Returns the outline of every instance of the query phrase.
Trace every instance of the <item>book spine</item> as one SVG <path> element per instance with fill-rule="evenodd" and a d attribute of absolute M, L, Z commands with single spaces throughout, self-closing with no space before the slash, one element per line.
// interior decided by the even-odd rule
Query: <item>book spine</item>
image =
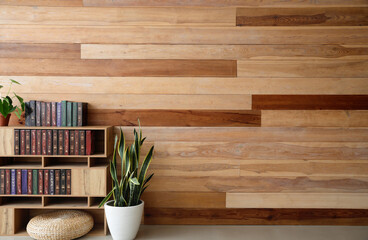
<path fill-rule="evenodd" d="M 52 150 L 52 154 L 54 155 L 58 155 L 58 130 L 54 129 L 52 131 L 53 138 L 52 141 L 52 146 L 53 146 Z"/>
<path fill-rule="evenodd" d="M 88 108 L 88 103 L 78 102 L 77 120 L 77 126 L 86 126 L 87 124 Z"/>
<path fill-rule="evenodd" d="M 57 126 L 57 104 L 56 102 L 52 102 L 51 105 L 51 126 Z"/>
<path fill-rule="evenodd" d="M 10 169 L 6 169 L 5 172 L 5 192 L 7 195 L 11 194 L 11 173 Z"/>
<path fill-rule="evenodd" d="M 51 102 L 47 102 L 45 103 L 46 105 L 46 126 L 51 126 Z"/>
<path fill-rule="evenodd" d="M 47 145 L 46 143 L 47 149 L 47 155 L 52 155 L 53 149 L 52 141 L 53 137 L 52 135 L 52 131 L 53 130 L 49 129 L 47 131 Z"/>
<path fill-rule="evenodd" d="M 46 104 L 45 102 L 41 102 L 41 126 L 46 126 Z"/>
<path fill-rule="evenodd" d="M 36 126 L 36 101 L 32 100 L 30 102 L 30 111 L 31 109 L 30 118 L 30 126 Z"/>
<path fill-rule="evenodd" d="M 61 101 L 61 126 L 65 127 L 67 124 L 67 105 L 66 101 Z"/>
<path fill-rule="evenodd" d="M 21 193 L 23 194 L 27 194 L 28 192 L 28 183 L 27 185 L 28 178 L 28 174 L 27 169 L 22 169 L 21 172 L 22 172 L 21 181 Z"/>
<path fill-rule="evenodd" d="M 41 155 L 42 153 L 42 130 L 38 130 L 40 129 L 36 130 L 36 155 Z"/>
<path fill-rule="evenodd" d="M 49 170 L 47 169 L 45 170 L 44 171 L 44 193 L 45 195 L 49 195 Z"/>
<path fill-rule="evenodd" d="M 15 169 L 11 169 L 10 177 L 11 181 L 11 194 L 14 195 L 16 194 L 16 171 Z"/>
<path fill-rule="evenodd" d="M 14 154 L 16 155 L 20 155 L 20 131 L 17 129 L 15 129 L 14 132 Z"/>
<path fill-rule="evenodd" d="M 60 193 L 60 170 L 58 169 L 56 170 L 55 171 L 55 195 L 59 195 Z"/>
<path fill-rule="evenodd" d="M 5 180 L 5 171 L 4 169 L 0 169 L 0 194 L 5 194 L 5 185 L 6 187 Z"/>
<path fill-rule="evenodd" d="M 31 153 L 32 155 L 36 155 L 37 142 L 36 135 L 36 130 L 31 130 Z"/>
<path fill-rule="evenodd" d="M 16 193 L 18 194 L 22 194 L 22 174 L 21 169 L 17 169 L 16 172 Z"/>
<path fill-rule="evenodd" d="M 25 126 L 31 126 L 31 111 L 30 102 L 25 102 Z"/>
<path fill-rule="evenodd" d="M 73 102 L 72 105 L 72 126 L 78 126 L 78 104 L 77 102 Z"/>
<path fill-rule="evenodd" d="M 69 155 L 69 130 L 64 130 L 64 155 Z"/>
<path fill-rule="evenodd" d="M 74 133 L 75 134 L 74 139 L 75 146 L 74 147 L 74 153 L 75 155 L 79 155 L 80 154 L 79 149 L 79 140 L 80 142 L 79 131 L 77 130 L 75 130 Z"/>
<path fill-rule="evenodd" d="M 73 106 L 72 103 L 73 102 L 67 101 L 67 112 L 66 116 L 67 114 L 66 118 L 67 116 L 67 121 L 66 123 L 68 127 L 72 126 L 72 110 L 73 112 L 72 107 Z"/>
<path fill-rule="evenodd" d="M 58 152 L 59 155 L 64 155 L 64 130 L 58 130 L 58 144 L 59 142 L 58 147 L 59 151 Z"/>
<path fill-rule="evenodd" d="M 86 155 L 85 147 L 86 141 L 85 136 L 85 132 L 84 130 L 80 130 L 79 133 L 79 139 L 80 139 L 79 143 L 80 147 L 79 152 L 80 154 L 78 155 Z"/>
<path fill-rule="evenodd" d="M 44 129 L 40 131 L 42 131 L 42 155 L 47 155 L 47 131 Z"/>
<path fill-rule="evenodd" d="M 55 170 L 51 169 L 50 168 L 49 175 L 49 194 L 51 195 L 55 195 Z"/>
<path fill-rule="evenodd" d="M 86 155 L 92 155 L 94 152 L 94 131 L 90 130 L 86 130 Z"/>
<path fill-rule="evenodd" d="M 65 195 L 66 193 L 66 171 L 65 169 L 61 169 L 60 172 L 60 193 L 61 195 Z"/>
<path fill-rule="evenodd" d="M 38 194 L 38 170 L 34 169 L 33 171 L 32 169 L 32 194 L 36 194 L 34 195 Z"/>
<path fill-rule="evenodd" d="M 38 170 L 38 194 L 41 194 L 39 195 L 43 194 L 43 170 Z"/>
<path fill-rule="evenodd" d="M 75 132 L 74 130 L 70 130 L 69 133 L 69 141 L 70 139 L 69 143 L 70 141 L 69 146 L 69 155 L 75 155 Z"/>
<path fill-rule="evenodd" d="M 61 122 L 62 116 L 62 110 L 61 103 L 59 102 L 57 102 L 57 111 L 56 115 L 57 121 L 57 125 L 58 127 L 62 126 Z"/>
<path fill-rule="evenodd" d="M 25 142 L 26 146 L 26 155 L 31 155 L 31 133 L 29 129 L 27 129 L 25 133 L 26 137 L 25 141 L 27 142 Z"/>
<path fill-rule="evenodd" d="M 36 101 L 36 126 L 42 126 L 41 117 L 41 103 L 40 101 Z"/>
<path fill-rule="evenodd" d="M 27 192 L 30 196 L 32 193 L 32 185 L 33 181 L 32 174 L 32 170 L 28 169 L 30 170 L 27 170 L 27 175 L 28 179 L 27 184 Z"/>
<path fill-rule="evenodd" d="M 25 130 L 23 129 L 21 130 L 20 131 L 20 153 L 21 155 L 25 155 L 26 153 L 26 141 Z"/>
<path fill-rule="evenodd" d="M 67 169 L 66 172 L 66 193 L 67 195 L 71 195 L 71 169 Z"/>

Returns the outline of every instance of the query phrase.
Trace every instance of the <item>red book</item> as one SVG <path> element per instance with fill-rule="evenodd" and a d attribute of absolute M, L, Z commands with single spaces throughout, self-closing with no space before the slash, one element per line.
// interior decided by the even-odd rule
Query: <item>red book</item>
<path fill-rule="evenodd" d="M 87 130 L 86 133 L 86 155 L 92 155 L 94 152 L 94 131 L 90 130 Z"/>
<path fill-rule="evenodd" d="M 69 155 L 69 130 L 65 130 L 64 133 L 64 155 Z"/>
<path fill-rule="evenodd" d="M 7 195 L 11 194 L 11 186 L 10 173 L 10 169 L 6 169 L 5 172 L 5 192 Z"/>
<path fill-rule="evenodd" d="M 36 130 L 36 155 L 41 155 L 42 153 L 42 131 L 40 130 Z"/>
<path fill-rule="evenodd" d="M 38 182 L 39 186 L 38 187 L 39 194 L 42 195 L 43 193 L 43 170 L 39 170 L 38 179 L 39 177 Z"/>
<path fill-rule="evenodd" d="M 80 155 L 86 155 L 85 146 L 86 142 L 85 137 L 85 132 L 84 130 L 80 130 L 79 133 L 79 144 L 80 146 L 79 151 Z"/>
<path fill-rule="evenodd" d="M 21 130 L 20 131 L 20 153 L 21 155 L 25 155 L 26 151 L 26 143 L 25 139 L 26 141 L 25 130 L 23 129 Z"/>
<path fill-rule="evenodd" d="M 0 194 L 5 194 L 5 171 L 4 169 L 0 169 Z"/>
<path fill-rule="evenodd" d="M 80 146 L 79 141 L 79 131 L 77 130 L 73 132 L 75 132 L 74 140 L 75 138 L 74 143 L 75 143 L 74 148 L 74 153 L 75 155 L 79 155 L 80 151 L 79 150 Z"/>
<path fill-rule="evenodd" d="M 25 141 L 26 147 L 26 155 L 31 155 L 31 131 L 27 129 L 25 133 L 26 137 Z"/>
<path fill-rule="evenodd" d="M 15 129 L 14 132 L 14 154 L 16 155 L 20 155 L 20 131 L 17 129 Z"/>
<path fill-rule="evenodd" d="M 47 150 L 47 155 L 52 155 L 52 149 L 53 151 L 52 146 L 53 148 L 52 143 L 52 131 L 53 130 L 49 129 L 45 132 L 47 132 L 47 142 L 46 146 Z"/>
<path fill-rule="evenodd" d="M 56 170 L 55 171 L 55 195 L 59 195 L 60 193 L 60 170 L 58 169 Z"/>
<path fill-rule="evenodd" d="M 21 169 L 17 169 L 16 172 L 16 183 L 17 189 L 16 187 L 17 194 L 22 194 L 22 174 Z"/>
<path fill-rule="evenodd" d="M 45 103 L 46 105 L 46 126 L 51 126 L 51 102 L 47 102 Z"/>
<path fill-rule="evenodd" d="M 51 105 L 51 126 L 57 126 L 57 104 L 56 102 L 52 102 Z"/>
<path fill-rule="evenodd" d="M 44 171 L 44 194 L 48 195 L 49 193 L 49 170 L 47 169 L 45 170 Z"/>
<path fill-rule="evenodd" d="M 36 130 L 31 130 L 31 153 L 32 155 L 36 155 L 36 148 L 37 144 L 35 143 L 37 143 L 36 138 Z"/>
<path fill-rule="evenodd" d="M 27 180 L 27 191 L 28 189 L 27 193 L 29 194 L 32 194 L 32 181 L 33 183 L 32 179 L 33 181 L 32 174 L 32 170 L 27 170 L 27 177 L 28 175 Z"/>
<path fill-rule="evenodd" d="M 75 131 L 71 130 L 69 132 L 69 137 L 70 141 L 69 146 L 69 155 L 75 155 Z"/>
<path fill-rule="evenodd" d="M 58 155 L 64 155 L 64 130 L 58 130 L 58 149 L 59 147 Z"/>
<path fill-rule="evenodd" d="M 47 132 L 44 128 L 42 131 L 42 155 L 47 155 Z"/>
<path fill-rule="evenodd" d="M 52 140 L 52 154 L 54 155 L 58 155 L 58 130 L 54 129 L 55 130 L 52 130 L 53 139 Z"/>
<path fill-rule="evenodd" d="M 71 195 L 71 169 L 67 169 L 66 172 L 66 193 L 67 195 Z"/>

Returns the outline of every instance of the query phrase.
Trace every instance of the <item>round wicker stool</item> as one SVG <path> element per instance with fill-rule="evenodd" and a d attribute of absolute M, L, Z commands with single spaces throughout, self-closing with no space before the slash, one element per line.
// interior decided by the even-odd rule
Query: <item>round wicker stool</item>
<path fill-rule="evenodd" d="M 94 224 L 92 216 L 86 212 L 74 210 L 62 210 L 58 211 L 55 211 L 39 215 L 35 217 L 30 220 L 27 226 L 27 232 L 32 238 L 40 240 L 68 240 L 77 238 L 82 236 L 88 233 L 92 229 Z"/>

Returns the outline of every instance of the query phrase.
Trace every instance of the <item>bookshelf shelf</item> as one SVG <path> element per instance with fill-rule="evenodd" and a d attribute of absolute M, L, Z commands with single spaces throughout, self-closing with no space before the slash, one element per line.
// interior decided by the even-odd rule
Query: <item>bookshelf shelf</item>
<path fill-rule="evenodd" d="M 0 138 L 3 140 L 0 143 L 0 171 L 15 169 L 47 170 L 48 169 L 71 169 L 71 195 L 22 194 L 0 194 L 0 222 L 6 222 L 6 224 L 0 224 L 0 236 L 26 236 L 26 225 L 31 218 L 42 213 L 59 209 L 79 209 L 90 213 L 94 219 L 95 225 L 88 236 L 99 236 L 107 234 L 107 226 L 103 208 L 97 208 L 100 202 L 108 192 L 111 185 L 107 178 L 109 162 L 113 151 L 113 127 L 105 126 L 63 127 L 30 127 L 18 126 L 14 127 L 0 127 Z M 95 154 L 91 155 L 14 155 L 14 129 L 31 129 L 74 130 L 95 130 Z M 0 176 L 0 187 L 1 185 L 1 174 Z"/>

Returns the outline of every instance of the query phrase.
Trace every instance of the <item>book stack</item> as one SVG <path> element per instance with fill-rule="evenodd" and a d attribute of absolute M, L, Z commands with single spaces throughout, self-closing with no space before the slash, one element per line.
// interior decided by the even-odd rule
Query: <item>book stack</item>
<path fill-rule="evenodd" d="M 14 129 L 14 154 L 18 155 L 94 155 L 95 135 L 93 130 L 72 130 L 64 129 L 60 130 L 56 129 Z"/>
<path fill-rule="evenodd" d="M 25 194 L 32 195 L 30 194 L 43 195 L 71 195 L 71 169 L 44 169 L 46 170 L 38 169 L 0 169 L 0 194 L 13 195 L 21 194 Z"/>
<path fill-rule="evenodd" d="M 59 102 L 47 102 L 31 100 L 31 101 L 25 103 L 25 126 L 51 126 L 68 127 L 87 126 L 88 103 L 78 102 L 63 101 Z"/>

